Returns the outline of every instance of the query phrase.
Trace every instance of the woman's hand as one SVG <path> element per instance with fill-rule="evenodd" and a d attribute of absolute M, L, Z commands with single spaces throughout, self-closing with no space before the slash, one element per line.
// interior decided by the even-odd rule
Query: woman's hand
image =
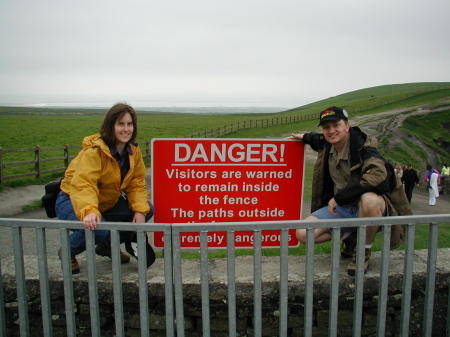
<path fill-rule="evenodd" d="M 95 213 L 90 213 L 86 215 L 83 220 L 83 225 L 88 229 L 89 229 L 93 230 L 97 228 L 97 222 L 101 221 L 100 220 L 99 216 Z"/>
<path fill-rule="evenodd" d="M 134 214 L 133 221 L 131 222 L 138 223 L 145 223 L 145 217 L 143 213 L 137 212 Z"/>
<path fill-rule="evenodd" d="M 302 139 L 304 135 L 305 134 L 296 134 L 292 133 L 291 136 L 284 138 L 287 139 L 293 139 L 302 140 Z"/>

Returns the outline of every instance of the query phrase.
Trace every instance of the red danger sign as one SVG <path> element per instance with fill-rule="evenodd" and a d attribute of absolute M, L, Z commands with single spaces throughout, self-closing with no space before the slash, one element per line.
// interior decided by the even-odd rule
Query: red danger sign
<path fill-rule="evenodd" d="M 287 220 L 299 220 L 301 216 L 304 170 L 304 146 L 302 142 L 291 140 L 231 139 L 153 139 L 152 144 L 152 201 L 155 207 L 154 221 L 160 223 L 243 222 L 253 222 Z M 235 247 L 240 248 L 253 248 L 253 232 L 249 231 L 235 232 Z M 280 230 L 274 231 L 262 231 L 262 247 L 280 247 Z M 198 248 L 200 244 L 200 233 L 182 233 L 180 237 L 182 248 Z M 226 248 L 226 232 L 208 232 L 208 247 Z M 154 247 L 164 247 L 162 233 L 154 233 Z M 295 235 L 295 229 L 289 232 L 289 246 L 299 246 Z"/>

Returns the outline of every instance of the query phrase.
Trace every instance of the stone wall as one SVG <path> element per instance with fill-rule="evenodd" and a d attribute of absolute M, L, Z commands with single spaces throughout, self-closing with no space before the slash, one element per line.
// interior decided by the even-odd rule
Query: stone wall
<path fill-rule="evenodd" d="M 237 336 L 254 336 L 253 315 L 253 260 L 251 256 L 236 257 Z M 214 259 L 209 262 L 210 290 L 211 336 L 228 336 L 228 314 L 226 272 L 226 259 Z M 182 260 L 183 293 L 186 336 L 202 336 L 200 276 L 200 260 Z M 264 257 L 263 261 L 262 298 L 262 320 L 263 336 L 277 336 L 279 319 L 279 257 Z M 304 257 L 289 256 L 289 287 L 288 324 L 289 336 L 303 336 L 305 283 L 305 264 Z M 313 324 L 313 336 L 326 336 L 328 329 L 328 320 L 330 280 L 330 255 L 317 255 L 315 261 Z M 165 315 L 165 294 L 163 260 L 159 258 L 148 272 L 149 309 L 151 336 L 166 336 Z M 386 336 L 399 336 L 403 279 L 403 251 L 391 251 Z M 133 260 L 130 264 L 122 266 L 124 311 L 125 317 L 124 325 L 127 336 L 140 336 L 139 291 L 137 280 L 137 263 Z M 424 302 L 427 267 L 427 250 L 417 250 L 414 255 L 414 268 L 410 320 L 410 336 L 422 335 Z M 433 336 L 444 336 L 447 316 L 448 282 L 450 267 L 450 249 L 439 249 L 438 255 L 433 330 Z M 97 261 L 98 287 L 102 336 L 115 336 L 113 292 L 111 277 L 111 264 L 108 259 L 98 257 Z M 371 260 L 372 264 L 365 277 L 362 322 L 362 336 L 376 336 L 380 257 L 376 251 Z M 53 330 L 54 336 L 66 336 L 65 305 L 60 261 L 49 257 L 49 268 Z M 340 271 L 338 336 L 352 336 L 355 279 L 346 274 L 347 260 L 341 260 Z M 73 277 L 77 330 L 78 336 L 91 336 L 89 299 L 85 258 L 81 255 L 79 260 L 82 271 L 80 275 Z M 35 256 L 26 256 L 27 289 L 30 329 L 33 336 L 42 336 L 42 323 L 37 261 Z M 2 267 L 8 336 L 19 336 L 18 315 L 13 257 L 2 261 Z"/>

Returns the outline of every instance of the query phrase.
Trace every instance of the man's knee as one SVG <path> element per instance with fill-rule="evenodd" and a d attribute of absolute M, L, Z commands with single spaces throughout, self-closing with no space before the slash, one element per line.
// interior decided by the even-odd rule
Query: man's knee
<path fill-rule="evenodd" d="M 380 217 L 384 214 L 385 208 L 385 201 L 382 196 L 372 192 L 369 192 L 361 195 L 360 200 L 358 205 L 359 211 L 359 217 L 370 216 L 380 216 Z"/>
<path fill-rule="evenodd" d="M 296 236 L 299 242 L 305 244 L 306 244 L 306 229 L 297 229 L 296 232 Z"/>
<path fill-rule="evenodd" d="M 307 232 L 307 230 L 305 229 L 297 229 L 296 232 L 296 236 L 299 242 L 305 244 L 306 244 Z M 311 215 L 307 217 L 303 220 L 320 220 L 316 217 Z"/>

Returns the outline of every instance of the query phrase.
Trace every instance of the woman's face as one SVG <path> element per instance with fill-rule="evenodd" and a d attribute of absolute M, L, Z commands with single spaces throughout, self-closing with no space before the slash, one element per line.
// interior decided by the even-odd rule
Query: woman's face
<path fill-rule="evenodd" d="M 123 147 L 129 142 L 132 137 L 134 128 L 131 115 L 127 111 L 122 117 L 117 119 L 115 124 L 114 127 L 114 133 L 116 140 L 116 145 L 119 149 Z"/>

